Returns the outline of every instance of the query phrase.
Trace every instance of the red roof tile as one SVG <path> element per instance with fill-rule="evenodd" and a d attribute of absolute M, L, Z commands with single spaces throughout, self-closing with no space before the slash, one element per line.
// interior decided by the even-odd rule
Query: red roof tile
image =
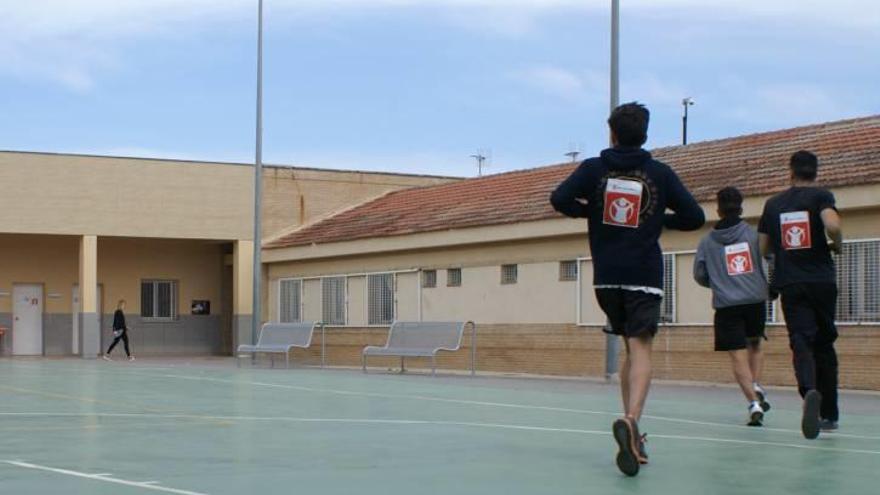
<path fill-rule="evenodd" d="M 569 163 L 488 176 L 440 185 L 421 187 L 396 191 L 300 229 L 264 245 L 267 249 L 335 242 L 482 226 L 508 224 L 559 217 L 549 203 L 549 193 L 577 166 Z M 880 115 L 855 119 L 653 150 L 654 157 L 672 166 L 699 200 L 710 200 L 717 189 L 734 184 L 749 196 L 769 194 L 784 189 L 788 182 L 787 160 L 794 151 L 805 149 L 814 151 L 821 159 L 820 182 L 830 187 L 880 182 Z"/>

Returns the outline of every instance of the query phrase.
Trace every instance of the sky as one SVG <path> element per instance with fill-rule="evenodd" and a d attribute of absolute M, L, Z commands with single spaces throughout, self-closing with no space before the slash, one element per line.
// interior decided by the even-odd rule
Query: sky
<path fill-rule="evenodd" d="M 607 145 L 610 0 L 265 0 L 264 162 L 276 164 L 473 177 L 478 172 L 471 155 L 480 152 L 489 156 L 487 174 L 563 162 L 571 149 L 592 156 Z M 256 45 L 256 0 L 0 0 L 0 149 L 247 162 L 254 161 Z M 880 9 L 874 0 L 622 0 L 621 99 L 646 103 L 653 113 L 648 148 L 680 143 L 682 97 L 693 97 L 688 137 L 693 142 L 880 113 Z"/>

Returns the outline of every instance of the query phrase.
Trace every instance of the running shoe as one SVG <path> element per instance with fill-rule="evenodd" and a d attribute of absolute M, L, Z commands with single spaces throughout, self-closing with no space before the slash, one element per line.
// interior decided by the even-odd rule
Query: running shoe
<path fill-rule="evenodd" d="M 748 426 L 757 427 L 763 426 L 764 409 L 762 405 L 759 401 L 755 401 L 750 404 L 749 410 L 749 419 Z"/>
<path fill-rule="evenodd" d="M 805 438 L 813 440 L 819 436 L 820 430 L 819 412 L 821 404 L 821 394 L 815 390 L 810 390 L 805 394 L 803 405 L 802 432 Z"/>
<path fill-rule="evenodd" d="M 634 425 L 634 421 L 629 418 L 624 418 L 614 421 L 612 430 L 614 438 L 618 445 L 619 449 L 616 459 L 616 463 L 621 472 L 627 476 L 634 477 L 639 473 L 640 465 L 637 442 L 638 444 L 638 439 Z"/>
<path fill-rule="evenodd" d="M 108 361 L 113 361 L 113 359 L 108 355 L 103 355 L 102 358 L 103 360 Z"/>
<path fill-rule="evenodd" d="M 754 383 L 754 391 L 758 397 L 758 399 L 764 412 L 769 411 L 771 407 L 769 402 L 767 400 L 767 394 L 765 390 L 758 383 Z"/>
<path fill-rule="evenodd" d="M 820 419 L 819 423 L 819 427 L 821 431 L 834 431 L 838 430 L 839 426 L 837 421 L 834 421 L 826 419 Z"/>

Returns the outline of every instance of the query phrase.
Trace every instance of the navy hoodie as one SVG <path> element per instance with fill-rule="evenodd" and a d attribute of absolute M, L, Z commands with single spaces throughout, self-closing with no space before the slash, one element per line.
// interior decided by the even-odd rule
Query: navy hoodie
<path fill-rule="evenodd" d="M 653 159 L 649 152 L 640 148 L 617 147 L 602 151 L 601 156 L 584 161 L 551 195 L 551 202 L 555 209 L 566 216 L 589 219 L 589 241 L 594 265 L 594 285 L 619 285 L 649 287 L 663 290 L 663 264 L 659 238 L 663 228 L 688 231 L 700 229 L 705 222 L 704 212 L 673 170 L 667 165 Z"/>

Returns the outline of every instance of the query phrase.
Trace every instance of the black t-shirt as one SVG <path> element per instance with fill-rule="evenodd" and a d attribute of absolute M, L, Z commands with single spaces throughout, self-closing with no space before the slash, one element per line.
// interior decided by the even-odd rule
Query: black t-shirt
<path fill-rule="evenodd" d="M 760 233 L 769 235 L 771 251 L 775 256 L 774 286 L 779 288 L 796 283 L 836 283 L 836 276 L 834 264 L 826 237 L 824 224 L 821 218 L 821 212 L 829 208 L 835 209 L 835 199 L 832 193 L 826 189 L 815 187 L 793 187 L 770 198 L 765 205 L 758 229 Z"/>

